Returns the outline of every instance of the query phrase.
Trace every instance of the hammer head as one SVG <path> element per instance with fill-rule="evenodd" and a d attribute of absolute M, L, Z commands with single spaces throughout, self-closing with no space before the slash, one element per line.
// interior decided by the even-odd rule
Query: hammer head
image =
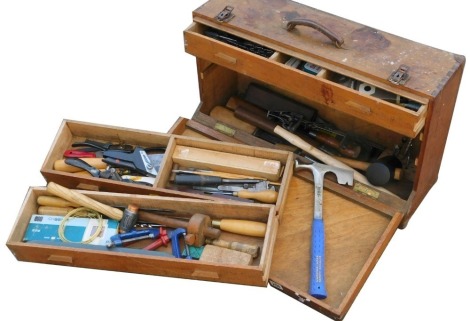
<path fill-rule="evenodd" d="M 328 165 L 320 164 L 322 163 L 300 164 L 296 159 L 295 164 L 295 170 L 306 169 L 310 170 L 314 177 L 315 184 L 322 184 L 324 175 L 328 172 L 333 172 L 336 176 L 338 184 L 347 185 L 345 184 L 352 186 L 354 178 L 354 172 L 351 170 L 341 168 Z"/>

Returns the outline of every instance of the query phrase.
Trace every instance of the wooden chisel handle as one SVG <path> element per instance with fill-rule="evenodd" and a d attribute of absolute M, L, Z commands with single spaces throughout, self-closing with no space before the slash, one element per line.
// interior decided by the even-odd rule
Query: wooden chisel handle
<path fill-rule="evenodd" d="M 64 207 L 44 206 L 39 206 L 38 209 L 38 214 L 45 215 L 65 215 L 69 213 L 71 211 L 75 209 L 76 208 L 70 207 Z"/>
<path fill-rule="evenodd" d="M 38 196 L 37 201 L 38 205 L 52 207 L 79 207 L 79 205 L 75 203 L 70 202 L 62 198 L 55 196 Z"/>
<path fill-rule="evenodd" d="M 183 228 L 188 229 L 189 223 L 188 221 L 177 219 L 156 214 L 144 211 L 139 211 L 139 220 L 145 222 L 164 225 L 165 226 L 173 228 Z M 206 227 L 204 230 L 204 236 L 208 238 L 217 239 L 220 235 L 220 231 L 214 228 Z"/>
<path fill-rule="evenodd" d="M 55 170 L 73 173 L 79 172 L 83 171 L 83 169 L 78 167 L 69 165 L 65 163 L 65 159 L 61 159 L 54 162 L 54 165 L 53 169 Z M 91 166 L 96 168 L 99 169 L 104 169 L 109 165 L 102 161 L 102 158 L 79 158 L 81 159 Z"/>
<path fill-rule="evenodd" d="M 223 231 L 229 232 L 237 234 L 258 237 L 264 237 L 266 232 L 267 225 L 264 223 L 253 221 L 244 220 L 228 219 L 223 219 L 219 221 L 217 220 L 212 220 L 212 225 L 219 228 Z"/>
<path fill-rule="evenodd" d="M 278 195 L 278 192 L 274 190 L 252 191 L 242 190 L 234 192 L 233 191 L 233 195 L 241 198 L 248 199 L 256 200 L 263 203 L 272 204 L 276 203 Z"/>
<path fill-rule="evenodd" d="M 89 197 L 67 188 L 53 182 L 49 182 L 47 185 L 47 191 L 52 194 L 56 196 L 60 197 L 68 201 L 79 205 L 83 207 L 89 208 L 98 212 L 113 219 L 117 220 L 121 220 L 123 215 L 123 211 L 121 210 L 96 201 Z"/>
<path fill-rule="evenodd" d="M 358 170 L 366 171 L 368 167 L 369 167 L 371 163 L 363 161 L 361 161 L 353 159 L 334 156 L 337 160 L 342 162 L 351 167 Z"/>
<path fill-rule="evenodd" d="M 343 155 L 354 159 L 358 157 L 361 151 L 361 147 L 358 145 L 353 146 L 344 148 L 343 146 L 342 148 L 341 142 L 335 138 L 329 135 L 312 131 L 310 135 L 319 141 L 325 144 L 334 148 L 338 151 Z"/>

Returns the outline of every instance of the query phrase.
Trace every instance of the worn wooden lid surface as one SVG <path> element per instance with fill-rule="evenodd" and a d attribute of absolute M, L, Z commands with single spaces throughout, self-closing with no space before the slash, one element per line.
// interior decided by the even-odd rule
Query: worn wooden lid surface
<path fill-rule="evenodd" d="M 329 65 L 354 72 L 367 78 L 389 84 L 388 79 L 392 72 L 396 70 L 403 64 L 409 66 L 410 79 L 402 87 L 411 92 L 431 97 L 436 96 L 457 67 L 466 59 L 462 56 L 458 55 L 418 43 L 348 20 L 336 16 L 292 1 L 284 0 L 235 0 L 228 3 L 224 0 L 210 0 L 193 12 L 194 20 L 199 21 L 205 21 L 219 24 L 234 31 L 273 45 L 273 49 L 278 50 L 282 48 L 323 60 Z M 344 39 L 344 49 L 339 49 L 326 36 L 312 28 L 303 26 L 296 26 L 292 31 L 288 31 L 284 28 L 285 22 L 295 18 L 300 18 L 312 20 L 326 27 Z M 232 6 L 234 17 L 227 22 L 218 22 L 216 16 L 228 5 Z"/>

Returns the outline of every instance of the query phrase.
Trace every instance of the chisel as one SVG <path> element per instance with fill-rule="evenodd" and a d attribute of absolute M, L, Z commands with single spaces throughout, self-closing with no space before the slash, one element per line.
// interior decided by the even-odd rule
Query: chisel
<path fill-rule="evenodd" d="M 220 236 L 215 227 L 223 231 L 230 232 L 243 235 L 259 237 L 264 237 L 266 230 L 266 223 L 246 220 L 223 219 L 221 220 L 211 220 L 212 227 L 206 228 L 206 237 L 212 239 L 216 239 Z M 139 211 L 139 220 L 144 222 L 160 224 L 174 228 L 188 228 L 189 222 L 185 220 L 177 219 L 165 216 L 155 214 L 144 211 Z"/>
<path fill-rule="evenodd" d="M 223 219 L 219 220 L 212 220 L 212 226 L 220 229 L 220 230 L 237 234 L 258 237 L 264 237 L 266 232 L 266 224 L 261 222 L 251 221 L 247 220 L 229 219 Z"/>
<path fill-rule="evenodd" d="M 231 184 L 255 184 L 264 180 L 259 179 L 227 179 L 215 176 L 207 176 L 187 174 L 177 174 L 174 180 L 174 184 L 179 185 L 204 186 L 210 185 Z"/>
<path fill-rule="evenodd" d="M 232 195 L 244 199 L 249 199 L 269 204 L 273 204 L 277 202 L 278 192 L 272 189 L 260 190 L 257 191 L 253 190 L 249 190 L 241 188 L 236 188 L 236 190 L 231 186 L 226 186 L 220 185 L 217 187 L 213 187 L 195 186 L 191 187 L 195 190 L 199 190 L 209 194 L 213 194 Z"/>

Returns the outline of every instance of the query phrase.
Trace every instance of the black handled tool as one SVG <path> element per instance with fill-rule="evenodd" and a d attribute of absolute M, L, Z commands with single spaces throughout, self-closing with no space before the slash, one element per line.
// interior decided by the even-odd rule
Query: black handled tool
<path fill-rule="evenodd" d="M 114 150 L 118 150 L 131 151 L 135 148 L 133 146 L 126 144 L 122 144 L 104 143 L 87 139 L 85 141 L 81 142 L 76 142 L 72 144 L 72 147 L 84 147 L 88 149 L 83 149 L 80 151 L 97 151 Z"/>
<path fill-rule="evenodd" d="M 79 158 L 67 158 L 64 160 L 65 164 L 66 164 L 80 168 L 88 172 L 94 177 L 110 179 L 121 181 L 122 180 L 119 174 L 117 173 L 115 168 L 110 168 L 102 171 L 99 169 L 89 164 L 85 161 Z"/>
<path fill-rule="evenodd" d="M 174 180 L 174 184 L 179 185 L 205 186 L 209 186 L 225 184 L 255 184 L 263 181 L 259 179 L 226 179 L 216 176 L 209 176 L 186 174 L 177 174 Z"/>
<path fill-rule="evenodd" d="M 85 161 L 79 158 L 66 158 L 64 162 L 66 164 L 80 168 L 88 172 L 94 177 L 100 177 L 100 170 L 95 167 L 92 166 Z"/>
<path fill-rule="evenodd" d="M 156 177 L 157 171 L 148 156 L 145 150 L 140 147 L 136 147 L 133 152 L 129 152 L 114 150 L 108 150 L 103 152 L 103 162 L 116 167 L 125 168 L 133 170 L 144 175 L 152 177 Z"/>

